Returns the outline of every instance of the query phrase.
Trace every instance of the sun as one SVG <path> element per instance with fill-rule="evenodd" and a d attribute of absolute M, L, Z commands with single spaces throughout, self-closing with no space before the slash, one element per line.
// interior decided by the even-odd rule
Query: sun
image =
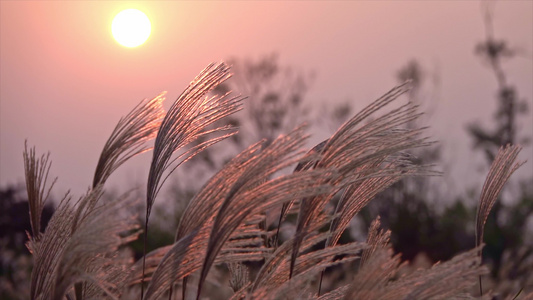
<path fill-rule="evenodd" d="M 147 16 L 142 12 L 136 9 L 126 9 L 117 14 L 114 18 L 112 22 L 111 28 L 113 36 L 118 43 L 126 47 L 136 47 L 144 43 L 150 35 L 151 31 L 151 23 Z"/>

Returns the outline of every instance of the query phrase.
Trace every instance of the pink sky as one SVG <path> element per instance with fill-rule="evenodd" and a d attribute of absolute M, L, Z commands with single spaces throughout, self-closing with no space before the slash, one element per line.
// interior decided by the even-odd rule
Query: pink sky
<path fill-rule="evenodd" d="M 143 98 L 153 97 L 163 90 L 168 90 L 166 107 L 209 62 L 231 58 L 258 58 L 273 52 L 279 53 L 281 63 L 317 73 L 307 100 L 314 104 L 349 100 L 357 111 L 393 86 L 396 72 L 411 59 L 416 59 L 429 71 L 438 75 L 440 83 L 435 92 L 438 101 L 436 111 L 426 120 L 434 137 L 442 142 L 444 163 L 459 162 L 451 166 L 451 175 L 460 194 L 468 185 L 481 183 L 485 172 L 478 173 L 483 162 L 478 152 L 473 152 L 464 129 L 467 122 L 478 120 L 488 125 L 496 106 L 494 77 L 473 53 L 474 45 L 485 37 L 480 2 L 474 1 L 242 2 L 187 2 L 21 1 L 1 1 L 0 10 L 0 185 L 23 182 L 22 152 L 25 138 L 41 153 L 50 151 L 53 162 L 51 174 L 59 177 L 56 194 L 61 194 L 70 187 L 77 196 L 89 186 L 101 148 L 118 120 Z M 503 65 L 510 79 L 533 111 L 533 1 L 503 1 L 496 4 L 494 26 L 496 35 L 525 51 L 522 57 L 513 59 Z M 113 15 L 126 8 L 136 8 L 146 12 L 152 23 L 152 35 L 142 47 L 130 49 L 118 45 L 112 38 L 110 28 Z M 114 183 L 145 183 L 150 155 L 145 155 L 124 166 L 116 176 Z M 530 161 L 518 172 L 520 177 L 533 176 L 533 148 L 529 145 L 521 152 L 520 159 Z M 533 119 L 531 113 L 521 120 L 522 135 L 533 136 Z"/>

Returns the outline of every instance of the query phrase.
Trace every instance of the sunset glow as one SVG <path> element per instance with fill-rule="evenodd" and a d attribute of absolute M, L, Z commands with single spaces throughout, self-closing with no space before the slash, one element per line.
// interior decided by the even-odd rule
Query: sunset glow
<path fill-rule="evenodd" d="M 117 14 L 113 20 L 112 25 L 112 33 L 116 41 L 120 44 L 126 47 L 136 47 L 144 43 L 148 38 L 151 32 L 151 23 L 147 16 L 142 12 L 136 9 L 127 9 Z"/>
<path fill-rule="evenodd" d="M 488 62 L 475 53 L 475 46 L 486 38 L 485 19 L 480 1 L 112 1 L 0 1 L 0 185 L 23 183 L 25 177 L 21 154 L 25 140 L 44 152 L 50 151 L 53 164 L 49 178 L 59 177 L 52 193 L 60 198 L 69 190 L 76 195 L 84 195 L 105 141 L 119 119 L 143 98 L 150 99 L 165 90 L 169 91 L 167 110 L 184 88 L 208 63 L 215 61 L 255 62 L 276 53 L 281 67 L 290 67 L 292 77 L 302 73 L 304 79 L 310 78 L 302 104 L 308 109 L 310 145 L 321 142 L 337 129 L 337 123 L 327 121 L 326 111 L 339 103 L 349 104 L 354 114 L 397 84 L 397 72 L 413 59 L 419 63 L 425 76 L 419 95 L 420 101 L 427 99 L 427 125 L 431 127 L 431 137 L 443 145 L 442 156 L 449 182 L 466 191 L 475 184 L 482 185 L 483 177 L 477 173 L 485 165 L 484 156 L 472 151 L 472 141 L 465 127 L 475 120 L 495 130 L 496 124 L 491 123 L 497 108 L 497 82 Z M 519 91 L 517 96 L 528 103 L 529 112 L 519 124 L 524 136 L 533 137 L 533 1 L 489 1 L 494 5 L 494 39 L 516 50 L 516 56 L 505 60 L 500 67 L 509 74 L 507 80 Z M 112 22 L 120 12 L 132 8 L 144 13 L 143 18 L 150 28 L 148 39 L 138 46 L 119 44 L 122 38 L 112 32 Z M 147 153 L 117 171 L 109 187 L 129 187 L 133 181 L 144 185 L 152 153 Z M 533 146 L 530 142 L 521 153 L 521 160 L 533 161 Z M 517 171 L 517 177 L 531 178 L 533 169 L 529 163 Z M 254 86 L 234 88 L 234 93 L 249 97 Z M 237 82 L 249 75 L 236 75 L 231 80 Z M 251 124 L 241 124 L 241 132 L 247 131 Z M 284 91 L 288 84 L 279 82 L 279 91 Z M 132 30 L 134 36 L 141 36 L 140 30 Z M 186 179 L 195 183 L 193 174 Z M 447 161 L 459 163 L 448 166 Z"/>

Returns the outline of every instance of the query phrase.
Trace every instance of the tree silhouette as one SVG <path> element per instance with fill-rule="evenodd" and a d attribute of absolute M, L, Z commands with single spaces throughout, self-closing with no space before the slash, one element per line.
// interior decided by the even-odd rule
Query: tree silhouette
<path fill-rule="evenodd" d="M 474 147 L 482 150 L 485 154 L 488 164 L 491 164 L 498 149 L 502 145 L 518 143 L 525 144 L 529 140 L 517 137 L 517 122 L 518 116 L 527 113 L 527 102 L 524 100 L 520 100 L 517 89 L 512 84 L 508 82 L 507 77 L 502 65 L 505 61 L 516 56 L 518 51 L 510 46 L 506 40 L 494 38 L 493 21 L 493 2 L 486 2 L 484 5 L 484 18 L 486 34 L 485 39 L 477 44 L 475 48 L 475 54 L 488 66 L 495 76 L 498 88 L 497 93 L 498 107 L 494 115 L 494 119 L 496 126 L 494 129 L 484 128 L 477 123 L 471 123 L 467 129 L 474 141 Z"/>
<path fill-rule="evenodd" d="M 503 67 L 504 62 L 517 56 L 519 51 L 509 45 L 508 41 L 495 37 L 493 28 L 494 2 L 483 2 L 484 23 L 485 27 L 485 39 L 478 43 L 475 48 L 475 53 L 495 76 L 497 85 L 497 96 L 498 106 L 493 117 L 495 128 L 484 128 L 478 123 L 472 123 L 467 126 L 467 130 L 474 142 L 474 148 L 483 152 L 489 166 L 493 162 L 496 153 L 501 146 L 509 144 L 525 144 L 530 143 L 528 139 L 520 136 L 517 130 L 519 116 L 526 114 L 528 109 L 527 102 L 519 97 L 518 89 L 509 82 L 508 77 Z M 517 252 L 517 247 L 522 245 L 524 234 L 527 230 L 527 220 L 532 215 L 533 207 L 533 199 L 531 191 L 522 187 L 520 196 L 512 206 L 504 207 L 501 200 L 496 202 L 487 221 L 485 239 L 484 258 L 493 261 L 493 277 L 498 274 L 501 267 L 503 254 L 506 249 Z M 511 221 L 502 222 L 503 218 Z"/>

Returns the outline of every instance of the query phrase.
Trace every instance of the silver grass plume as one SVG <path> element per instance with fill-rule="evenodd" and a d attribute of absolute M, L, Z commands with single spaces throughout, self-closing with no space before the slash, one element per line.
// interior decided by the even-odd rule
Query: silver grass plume
<path fill-rule="evenodd" d="M 212 177 L 188 204 L 180 221 L 176 234 L 175 242 L 193 231 L 203 227 L 208 228 L 212 225 L 214 218 L 224 199 L 224 195 L 228 194 L 230 189 L 235 183 L 240 178 L 253 157 L 261 150 L 262 142 L 253 144 L 236 156 Z M 183 296 L 186 293 L 187 281 L 185 277 L 183 280 Z"/>
<path fill-rule="evenodd" d="M 29 247 L 34 259 L 34 268 L 32 272 L 31 293 L 31 299 L 63 299 L 67 294 L 74 284 L 81 284 L 80 297 L 86 297 L 90 295 L 107 296 L 113 298 L 118 298 L 122 289 L 123 280 L 128 273 L 128 267 L 131 261 L 113 259 L 118 256 L 117 247 L 137 237 L 135 218 L 121 214 L 121 210 L 130 203 L 124 198 L 94 207 L 81 218 L 76 229 L 72 230 L 76 211 L 70 204 L 70 198 L 65 198 L 59 205 L 51 219 L 47 228 L 40 241 L 30 240 Z M 86 201 L 94 201 L 101 196 L 102 190 L 100 185 L 78 201 L 79 205 Z"/>
<path fill-rule="evenodd" d="M 393 255 L 392 247 L 389 242 L 391 232 L 388 230 L 384 232 L 380 227 L 380 217 L 378 216 L 371 224 L 368 231 L 367 242 L 368 247 L 363 250 L 359 267 L 359 271 L 356 275 L 352 284 L 348 287 L 341 287 L 335 293 L 345 292 L 343 299 L 379 299 L 379 293 L 382 293 L 390 279 L 396 274 L 401 267 L 400 262 L 400 254 Z"/>
<path fill-rule="evenodd" d="M 92 274 L 100 274 L 99 279 L 105 282 L 104 286 L 108 286 L 111 293 L 110 299 L 118 295 L 122 299 L 127 291 L 131 269 L 134 262 L 130 252 L 126 249 L 120 249 L 118 250 L 99 257 L 95 259 L 96 263 L 92 263 L 87 269 L 87 273 Z M 105 294 L 99 286 L 90 282 L 83 282 L 81 285 L 81 299 L 101 299 Z M 138 237 L 132 235 L 132 239 Z"/>
<path fill-rule="evenodd" d="M 279 204 L 290 196 L 289 189 L 306 193 L 312 192 L 317 194 L 319 187 L 315 187 L 315 183 L 311 187 L 294 185 L 299 179 L 293 176 L 282 179 L 265 181 L 271 174 L 296 161 L 299 155 L 296 151 L 303 145 L 305 139 L 301 128 L 286 136 L 280 137 L 267 147 L 261 151 L 262 143 L 252 145 L 225 165 L 223 169 L 210 179 L 197 195 L 189 203 L 181 220 L 176 236 L 176 242 L 163 259 L 154 273 L 146 294 L 147 299 L 155 299 L 171 285 L 173 281 L 183 278 L 202 266 L 202 260 L 208 261 L 204 266 L 204 276 L 199 282 L 205 281 L 205 276 L 210 265 L 214 262 L 219 253 L 227 258 L 225 262 L 232 257 L 237 257 L 241 260 L 247 260 L 250 255 L 255 256 L 256 254 L 221 252 L 222 245 L 227 241 L 229 245 L 242 242 L 228 240 L 245 218 L 255 214 L 266 206 Z M 301 174 L 315 178 L 311 182 L 318 182 L 316 176 L 325 176 L 322 172 L 313 174 Z M 194 251 L 187 253 L 180 249 L 194 247 Z M 181 263 L 184 255 L 188 255 L 186 260 L 188 264 Z"/>
<path fill-rule="evenodd" d="M 136 155 L 151 150 L 145 143 L 155 137 L 164 115 L 164 110 L 162 106 L 166 92 L 164 92 L 152 99 L 144 99 L 137 105 L 125 116 L 120 119 L 107 141 L 100 155 L 93 178 L 92 189 L 96 189 L 99 186 L 103 186 L 111 174 L 125 162 Z M 74 219 L 72 225 L 72 232 L 76 231 L 80 221 L 82 220 L 95 209 L 100 197 L 88 197 L 88 201 L 80 201 L 76 210 Z M 75 288 L 76 298 L 81 299 L 86 288 L 82 283 L 76 283 Z"/>
<path fill-rule="evenodd" d="M 389 243 L 391 234 L 390 230 L 384 231 L 380 229 L 381 222 L 380 221 L 380 216 L 378 216 L 371 224 L 368 231 L 367 241 L 368 247 L 364 249 L 362 255 L 361 254 L 360 268 L 365 265 L 365 263 L 369 260 L 373 253 L 380 249 L 386 249 L 389 247 Z"/>
<path fill-rule="evenodd" d="M 343 289 L 345 292 L 343 299 L 382 299 L 383 295 L 386 293 L 387 285 L 394 274 L 396 274 L 400 268 L 400 254 L 394 255 L 390 245 L 385 248 L 379 248 L 371 254 L 371 259 L 368 259 L 355 276 L 351 284 L 347 289 Z M 411 298 L 398 297 L 397 299 L 409 299 Z"/>
<path fill-rule="evenodd" d="M 229 68 L 225 63 L 212 63 L 198 75 L 172 105 L 161 124 L 156 137 L 148 179 L 147 188 L 145 226 L 145 243 L 148 230 L 148 222 L 152 207 L 158 193 L 168 176 L 180 165 L 204 149 L 236 133 L 230 125 L 207 130 L 208 126 L 225 117 L 241 109 L 243 97 L 230 97 L 229 93 L 221 96 L 217 95 L 212 97 L 206 96 L 210 91 L 230 77 Z M 201 137 L 223 132 L 229 132 L 220 136 L 209 139 L 187 150 L 174 159 L 173 154 Z M 141 279 L 141 299 L 144 289 Z M 144 269 L 144 259 L 143 257 L 143 271 Z"/>
<path fill-rule="evenodd" d="M 516 145 L 509 145 L 500 148 L 490 168 L 481 192 L 476 218 L 476 246 L 480 246 L 483 241 L 483 233 L 485 224 L 492 208 L 505 184 L 509 178 L 524 162 L 515 163 L 518 154 L 521 150 L 521 147 Z"/>
<path fill-rule="evenodd" d="M 290 263 L 290 254 L 292 243 L 287 242 L 278 247 L 269 260 L 267 260 L 259 272 L 249 293 L 248 298 L 255 299 L 275 299 L 284 295 L 290 294 L 290 290 L 295 290 L 304 289 L 315 277 L 323 268 L 349 262 L 359 258 L 359 252 L 367 246 L 363 243 L 351 243 L 339 246 L 315 250 L 312 247 L 322 242 L 328 237 L 329 233 L 309 234 L 302 244 L 302 252 L 306 254 L 300 255 L 294 270 L 294 276 L 289 279 Z M 322 218 L 321 224 L 325 226 L 327 218 Z M 341 259 L 334 260 L 332 259 L 338 255 L 343 255 Z M 312 229 L 318 229 L 318 226 Z"/>
<path fill-rule="evenodd" d="M 292 290 L 297 290 L 302 289 L 310 283 L 315 280 L 317 275 L 325 268 L 347 263 L 351 262 L 359 258 L 359 254 L 366 245 L 363 243 L 354 242 L 313 251 L 300 255 L 297 263 L 294 268 L 294 275 L 288 280 L 283 281 L 279 286 L 272 286 L 267 289 L 256 290 L 252 298 L 257 299 L 277 299 L 279 296 L 288 294 Z M 289 257 L 287 256 L 286 264 L 284 264 L 283 272 L 287 279 L 289 274 Z M 335 260 L 336 257 L 342 257 Z"/>
<path fill-rule="evenodd" d="M 57 179 L 54 179 L 50 186 L 47 188 L 47 181 L 51 163 L 49 159 L 50 154 L 43 155 L 37 160 L 35 153 L 35 147 L 28 149 L 26 141 L 23 155 L 26 184 L 28 199 L 30 220 L 33 238 L 39 241 L 41 232 L 40 229 L 42 211 L 52 188 Z"/>
<path fill-rule="evenodd" d="M 180 221 L 176 234 L 175 241 L 176 241 L 194 230 L 204 226 L 208 222 L 213 220 L 224 199 L 224 195 L 228 194 L 230 189 L 243 174 L 251 160 L 261 149 L 262 143 L 257 143 L 250 146 L 231 160 L 206 183 L 188 204 Z"/>
<path fill-rule="evenodd" d="M 327 140 L 325 140 L 320 143 L 316 145 L 310 150 L 308 152 L 305 159 L 299 162 L 295 168 L 293 172 L 298 172 L 314 168 L 314 165 L 318 162 L 319 156 L 318 154 L 320 153 L 327 142 Z M 294 205 L 300 199 L 292 199 L 290 202 L 283 204 L 281 210 L 279 218 L 278 225 L 274 241 L 273 240 L 274 247 L 277 247 L 280 231 L 282 223 L 286 216 Z"/>
<path fill-rule="evenodd" d="M 281 136 L 252 159 L 242 176 L 235 183 L 225 198 L 215 218 L 209 240 L 206 256 L 200 277 L 197 299 L 201 292 L 201 288 L 209 270 L 220 250 L 232 233 L 247 216 L 259 213 L 273 207 L 287 202 L 294 198 L 303 198 L 331 192 L 331 187 L 328 182 L 339 176 L 333 169 L 310 170 L 303 172 L 294 173 L 269 180 L 265 182 L 271 175 L 301 160 L 302 152 L 296 152 L 303 144 L 305 137 L 300 127 L 285 136 Z"/>
<path fill-rule="evenodd" d="M 380 163 L 363 166 L 360 170 L 364 175 L 365 169 L 374 169 L 376 165 L 380 165 L 385 170 L 391 170 L 390 174 L 386 174 L 376 177 L 369 177 L 353 184 L 349 185 L 344 192 L 336 206 L 336 218 L 334 218 L 329 229 L 333 236 L 326 241 L 326 246 L 332 246 L 336 244 L 354 216 L 373 199 L 376 195 L 392 185 L 403 177 L 410 175 L 418 171 L 417 166 L 413 166 L 410 162 L 400 162 L 399 159 L 389 163 Z"/>
<path fill-rule="evenodd" d="M 476 216 L 476 246 L 481 245 L 483 241 L 484 227 L 491 210 L 505 184 L 513 173 L 525 162 L 519 162 L 515 163 L 519 152 L 521 151 L 521 147 L 517 145 L 506 145 L 505 147 L 501 146 L 491 166 L 483 186 L 480 197 L 479 204 Z M 479 281 L 479 285 L 480 293 L 483 293 L 482 285 L 480 276 Z M 480 249 L 479 253 L 480 259 L 482 254 L 482 253 Z"/>
<path fill-rule="evenodd" d="M 145 299 L 160 299 L 165 292 L 169 290 L 173 283 L 190 275 L 201 268 L 205 256 L 209 235 L 210 226 L 205 226 L 200 231 L 195 230 L 181 238 L 172 245 L 160 248 L 151 252 L 147 256 L 147 262 L 146 275 L 151 277 L 145 278 L 150 281 L 146 290 Z M 230 263 L 238 263 L 244 261 L 257 261 L 263 259 L 267 256 L 262 250 L 252 247 L 240 252 L 231 251 L 221 252 L 215 261 L 215 264 Z M 141 266 L 139 261 L 134 267 L 134 273 L 132 279 L 131 284 L 135 284 L 141 280 Z"/>
<path fill-rule="evenodd" d="M 61 300 L 75 283 L 83 283 L 81 293 L 82 299 L 91 294 L 101 297 L 106 296 L 112 298 L 119 298 L 128 273 L 130 261 L 116 259 L 118 252 L 118 247 L 136 239 L 139 233 L 137 230 L 139 227 L 134 216 L 122 212 L 124 208 L 130 207 L 133 203 L 130 197 L 126 195 L 120 198 L 97 206 L 86 214 L 85 218 L 80 221 L 75 231 L 68 240 L 63 251 L 56 271 L 53 297 L 52 299 Z M 81 201 L 87 201 L 92 198 L 100 198 L 103 191 L 100 185 L 88 193 Z"/>
<path fill-rule="evenodd" d="M 394 255 L 389 241 L 390 233 L 379 230 L 379 217 L 372 224 L 369 230 L 368 241 L 369 248 L 364 249 L 360 268 L 351 284 L 347 287 L 340 287 L 334 292 L 338 295 L 344 293 L 344 299 L 450 299 L 469 298 L 467 293 L 475 284 L 477 276 L 488 273 L 488 268 L 481 266 L 480 260 L 477 256 L 478 247 L 464 253 L 457 255 L 450 260 L 443 263 L 437 263 L 431 268 L 426 270 L 420 269 L 394 280 L 393 276 L 398 273 L 404 264 L 400 264 L 400 254 Z"/>
<path fill-rule="evenodd" d="M 187 247 L 182 239 L 187 236 L 194 235 L 199 229 L 202 233 L 208 231 L 225 196 L 229 192 L 230 188 L 246 169 L 245 167 L 249 162 L 261 149 L 261 143 L 257 143 L 250 146 L 235 157 L 229 162 L 211 178 L 189 202 L 184 212 L 177 229 L 175 239 L 175 244 L 167 249 L 160 248 L 147 255 L 147 275 L 153 273 L 161 261 L 161 267 L 157 268 L 157 272 L 173 272 L 174 264 L 173 260 L 177 260 L 178 254 L 168 254 L 168 257 L 164 258 L 168 251 L 178 252 L 183 247 Z M 168 274 L 164 276 L 158 275 L 154 278 L 170 278 L 169 282 L 165 281 L 154 283 L 150 283 L 148 290 L 155 289 L 159 291 L 147 292 L 147 297 L 151 293 L 157 296 L 159 292 L 165 292 L 166 286 L 181 278 L 174 270 L 174 274 Z M 201 267 L 201 261 L 205 255 L 205 249 L 207 246 L 207 239 L 198 241 L 191 237 L 185 241 L 200 243 L 206 243 L 202 247 L 198 247 L 202 252 L 196 251 L 195 254 L 204 253 L 192 258 L 188 258 L 187 261 L 193 261 L 197 258 L 198 267 L 192 267 L 192 271 L 184 273 L 188 274 Z M 183 288 L 184 294 L 187 284 L 184 279 Z"/>
<path fill-rule="evenodd" d="M 359 184 L 366 179 L 372 178 L 391 177 L 380 184 L 366 186 L 373 187 L 366 193 L 370 196 L 379 191 L 382 185 L 404 173 L 417 174 L 426 174 L 425 168 L 400 163 L 405 161 L 402 157 L 404 151 L 432 144 L 420 136 L 424 128 L 404 129 L 404 125 L 418 118 L 421 114 L 417 112 L 417 106 L 409 103 L 387 113 L 362 125 L 361 124 L 376 112 L 409 90 L 409 84 L 406 83 L 396 87 L 368 106 L 342 126 L 325 144 L 321 151 L 321 158 L 315 163 L 314 168 L 335 168 L 342 175 L 340 180 L 333 183 L 337 188 L 334 192 L 328 195 L 301 200 L 297 224 L 297 232 L 302 233 L 299 239 L 294 240 L 291 265 L 294 265 L 298 254 L 301 236 L 305 236 L 306 229 L 316 216 L 332 198 L 337 191 L 351 184 Z M 348 210 L 341 223 L 345 223 L 345 218 L 351 218 L 356 211 L 352 205 L 344 205 Z M 364 197 L 358 202 L 369 202 Z M 341 225 L 338 230 L 343 230 Z"/>
<path fill-rule="evenodd" d="M 215 264 L 220 264 L 220 262 L 225 262 L 228 264 L 236 264 L 245 261 L 261 261 L 268 257 L 274 251 L 267 242 L 270 237 L 273 236 L 274 232 L 266 230 L 260 225 L 264 223 L 266 219 L 265 214 L 256 214 L 249 216 L 233 231 L 215 259 Z"/>
<path fill-rule="evenodd" d="M 258 295 L 255 293 L 266 293 L 272 288 L 280 285 L 289 279 L 288 272 L 290 261 L 289 257 L 292 247 L 292 242 L 296 237 L 293 238 L 280 245 L 266 260 L 257 274 L 254 280 L 250 292 L 254 295 Z M 330 219 L 330 217 L 325 214 L 321 214 L 309 230 L 312 233 L 305 236 L 301 246 L 302 252 L 308 251 L 312 247 L 325 240 L 329 234 L 325 233 L 317 234 L 316 232 L 327 224 Z M 256 290 L 264 290 L 262 291 L 256 292 Z"/>
<path fill-rule="evenodd" d="M 227 116 L 241 109 L 242 97 L 229 97 L 229 94 L 218 96 L 207 97 L 207 93 L 230 77 L 229 68 L 225 63 L 213 63 L 204 69 L 190 84 L 172 105 L 162 122 L 156 136 L 152 160 L 149 173 L 147 189 L 147 220 L 156 197 L 165 180 L 172 171 L 183 162 L 189 159 L 203 149 L 237 132 L 231 127 L 226 126 L 206 131 L 206 127 Z M 172 159 L 174 153 L 203 136 L 214 133 L 220 133 L 226 131 L 230 132 L 220 137 L 209 140 L 198 145 L 176 158 Z M 169 171 L 164 178 L 165 171 Z"/>
<path fill-rule="evenodd" d="M 28 196 L 30 220 L 33 234 L 27 243 L 28 249 L 32 255 L 34 263 L 31 280 L 30 293 L 32 299 L 45 299 L 48 294 L 49 296 L 52 285 L 53 277 L 49 275 L 49 270 L 53 270 L 57 264 L 57 257 L 61 254 L 62 248 L 69 236 L 66 229 L 69 224 L 68 219 L 71 217 L 72 213 L 65 204 L 70 200 L 68 193 L 63 199 L 50 220 L 44 234 L 40 230 L 40 221 L 43 207 L 53 185 L 53 183 L 47 190 L 46 183 L 51 163 L 49 160 L 49 154 L 41 156 L 40 160 L 36 158 L 34 146 L 28 152 L 27 143 L 25 143 L 25 150 L 23 154 L 25 170 L 26 184 Z M 66 230 L 67 234 L 63 234 Z"/>
<path fill-rule="evenodd" d="M 182 218 L 177 235 L 177 241 L 165 256 L 154 273 L 146 294 L 147 299 L 155 299 L 171 285 L 173 281 L 184 277 L 197 269 L 198 262 L 202 267 L 202 259 L 198 260 L 198 255 L 202 255 L 204 259 L 198 292 L 201 293 L 201 287 L 211 265 L 218 262 L 226 262 L 236 257 L 236 262 L 265 256 L 259 252 L 230 246 L 243 241 L 230 239 L 239 228 L 243 229 L 247 227 L 239 227 L 245 219 L 269 208 L 286 202 L 296 195 L 305 196 L 314 195 L 330 190 L 323 183 L 337 174 L 326 170 L 303 172 L 280 177 L 266 181 L 274 173 L 300 160 L 302 152 L 297 152 L 306 140 L 301 128 L 285 136 L 281 136 L 260 152 L 261 144 L 253 145 L 235 158 L 210 180 L 189 204 L 183 216 L 194 216 L 194 218 Z M 195 250 L 188 252 L 181 250 L 192 246 Z M 223 252 L 226 243 L 230 251 Z M 236 236 L 249 234 L 240 232 Z"/>
<path fill-rule="evenodd" d="M 168 249 L 163 257 L 159 262 L 151 277 L 144 296 L 145 300 L 156 299 L 160 299 L 165 292 L 169 290 L 174 282 L 189 275 L 201 267 L 205 247 L 207 246 L 208 232 L 205 228 L 202 232 L 196 230 L 181 238 Z"/>
<path fill-rule="evenodd" d="M 95 207 L 101 195 L 101 186 L 91 190 L 87 195 L 78 201 L 78 208 L 76 209 L 70 206 L 70 198 L 67 194 L 54 213 L 45 232 L 41 234 L 38 226 L 43 206 L 51 187 L 46 192 L 46 180 L 50 166 L 47 155 L 38 160 L 35 159 L 35 149 L 28 150 L 26 145 L 24 155 L 24 159 L 26 174 L 26 180 L 29 197 L 30 213 L 34 235 L 28 243 L 28 247 L 33 256 L 34 262 L 34 268 L 32 273 L 31 288 L 30 292 L 32 299 L 45 299 L 62 298 L 66 291 L 62 285 L 69 282 L 81 283 L 88 278 L 81 279 L 75 276 L 85 269 L 86 274 L 112 274 L 112 268 L 106 267 L 106 272 L 101 273 L 103 264 L 109 264 L 109 258 L 105 263 L 101 258 L 99 253 L 90 251 L 85 253 L 85 258 L 100 259 L 100 263 L 83 264 L 81 260 L 75 260 L 81 265 L 70 266 L 64 262 L 65 253 L 74 254 L 67 249 L 72 243 L 73 238 L 79 237 L 92 245 L 97 241 L 102 241 L 101 237 L 96 235 L 90 236 L 78 231 L 78 227 L 95 218 L 95 213 L 100 211 L 101 207 Z M 84 283 L 80 292 L 91 290 L 91 284 Z M 121 277 L 113 276 L 112 278 L 108 278 L 110 283 Z M 100 222 L 99 225 L 103 226 L 110 223 Z M 93 272 L 88 272 L 91 267 Z"/>
<path fill-rule="evenodd" d="M 51 299 L 55 282 L 55 276 L 59 263 L 60 258 L 71 235 L 72 220 L 74 211 L 69 204 L 71 198 L 67 195 L 60 203 L 51 218 L 44 232 L 39 239 L 32 237 L 27 244 L 33 258 L 33 266 L 30 290 L 31 299 Z"/>
<path fill-rule="evenodd" d="M 151 100 L 145 99 L 135 106 L 133 110 L 120 119 L 107 141 L 101 153 L 94 175 L 92 187 L 94 188 L 99 184 L 103 184 L 114 171 L 126 161 L 136 155 L 149 150 L 145 143 L 155 137 L 164 114 L 162 103 L 165 99 L 166 91 Z"/>
<path fill-rule="evenodd" d="M 244 287 L 249 284 L 249 272 L 248 268 L 243 264 L 238 262 L 236 263 L 228 263 L 227 265 L 230 275 L 229 283 L 234 292 L 236 293 Z"/>
<path fill-rule="evenodd" d="M 477 254 L 480 250 L 480 246 L 458 255 L 454 256 L 451 260 L 441 263 L 437 263 L 429 269 L 425 270 L 418 270 L 389 284 L 379 299 L 452 299 L 462 297 L 476 284 L 476 279 L 480 276 L 488 273 L 488 269 L 482 265 Z"/>

